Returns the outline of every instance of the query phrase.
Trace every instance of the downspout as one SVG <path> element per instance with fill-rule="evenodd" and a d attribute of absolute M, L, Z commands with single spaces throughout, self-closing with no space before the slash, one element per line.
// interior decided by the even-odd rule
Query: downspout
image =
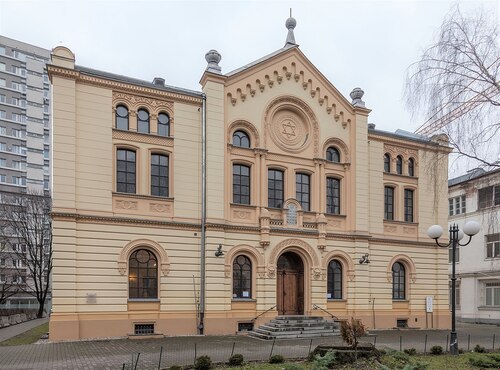
<path fill-rule="evenodd" d="M 202 92 L 202 191 L 201 196 L 202 200 L 201 211 L 201 234 L 200 267 L 200 300 L 199 317 L 198 334 L 203 335 L 204 333 L 205 300 L 205 273 L 206 255 L 205 251 L 206 247 L 206 186 L 207 182 L 206 159 L 206 94 Z"/>

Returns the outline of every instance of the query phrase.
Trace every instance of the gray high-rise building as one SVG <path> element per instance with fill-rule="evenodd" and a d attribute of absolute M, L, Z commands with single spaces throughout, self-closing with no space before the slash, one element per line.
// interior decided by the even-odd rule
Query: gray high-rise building
<path fill-rule="evenodd" d="M 50 60 L 50 51 L 42 48 L 5 37 L 0 36 L 0 208 L 4 205 L 12 195 L 21 193 L 46 194 L 50 193 L 50 183 L 51 101 L 50 84 L 45 64 Z M 37 303 L 33 296 L 27 293 L 26 287 L 33 283 L 26 266 L 20 253 L 26 254 L 26 246 L 18 242 L 16 236 L 1 235 L 0 246 L 0 287 L 13 286 L 13 283 L 19 284 L 20 291 L 0 305 L 1 308 L 37 308 Z M 50 297 L 48 304 L 50 308 Z"/>
<path fill-rule="evenodd" d="M 50 85 L 46 69 L 46 64 L 50 57 L 50 51 L 28 44 L 8 38 L 0 36 L 0 192 L 19 192 L 34 191 L 40 193 L 44 190 L 48 191 L 50 187 L 50 128 L 51 124 L 50 115 Z"/>

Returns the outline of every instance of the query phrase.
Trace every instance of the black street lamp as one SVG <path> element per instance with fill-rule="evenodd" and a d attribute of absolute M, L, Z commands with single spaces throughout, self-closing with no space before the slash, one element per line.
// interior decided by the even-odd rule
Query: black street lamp
<path fill-rule="evenodd" d="M 434 240 L 438 246 L 448 248 L 451 244 L 452 248 L 452 274 L 451 279 L 452 285 L 451 289 L 452 321 L 452 326 L 450 338 L 450 353 L 453 355 L 458 355 L 458 340 L 456 330 L 456 307 L 455 296 L 456 278 L 455 274 L 456 256 L 456 252 L 457 246 L 466 246 L 471 242 L 472 236 L 477 234 L 479 232 L 480 226 L 476 221 L 469 221 L 463 226 L 463 231 L 459 230 L 458 225 L 454 224 L 449 228 L 449 243 L 444 245 L 439 243 L 438 240 L 443 234 L 443 228 L 437 224 L 430 227 L 427 232 L 428 236 Z M 460 244 L 460 240 L 464 237 L 464 233 L 470 237 L 466 244 Z"/>

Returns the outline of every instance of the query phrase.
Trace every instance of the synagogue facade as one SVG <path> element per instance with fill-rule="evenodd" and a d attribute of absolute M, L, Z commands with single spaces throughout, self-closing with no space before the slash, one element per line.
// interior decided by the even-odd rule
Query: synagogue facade
<path fill-rule="evenodd" d="M 201 92 L 171 87 L 158 77 L 152 83 L 76 65 L 74 53 L 62 46 L 54 48 L 49 71 L 53 94 L 53 218 L 54 260 L 50 336 L 52 340 L 126 336 L 142 334 L 178 335 L 203 334 L 232 334 L 264 323 L 279 315 L 308 315 L 360 319 L 369 328 L 417 327 L 422 328 L 445 328 L 449 327 L 447 249 L 438 249 L 425 233 L 430 225 L 447 223 L 447 157 L 449 150 L 445 137 L 424 138 L 399 130 L 392 134 L 367 123 L 370 111 L 363 101 L 363 90 L 356 88 L 345 98 L 294 44 L 292 18 L 287 21 L 289 33 L 285 47 L 238 70 L 224 74 L 219 65 L 221 57 L 214 49 L 206 54 L 208 65 L 201 78 Z M 432 308 L 426 307 L 427 296 L 432 298 Z"/>

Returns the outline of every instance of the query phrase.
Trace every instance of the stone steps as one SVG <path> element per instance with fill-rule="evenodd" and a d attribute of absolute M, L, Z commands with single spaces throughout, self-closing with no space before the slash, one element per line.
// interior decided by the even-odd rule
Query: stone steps
<path fill-rule="evenodd" d="M 308 316 L 279 316 L 248 333 L 249 336 L 256 338 L 268 340 L 281 339 L 304 338 L 322 337 L 339 335 L 338 323 L 327 321 L 322 317 Z"/>

